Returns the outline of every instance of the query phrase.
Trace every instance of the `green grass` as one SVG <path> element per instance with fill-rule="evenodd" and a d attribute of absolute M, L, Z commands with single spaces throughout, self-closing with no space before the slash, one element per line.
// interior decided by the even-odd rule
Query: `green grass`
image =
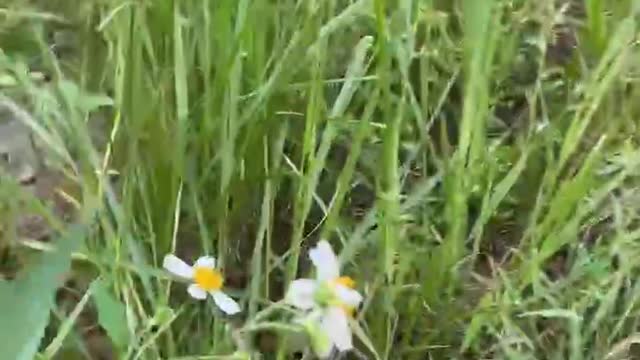
<path fill-rule="evenodd" d="M 0 320 L 0 342 L 11 337 L 17 346 L 39 343 L 38 359 L 90 358 L 98 353 L 113 359 L 242 359 L 237 350 L 276 359 L 292 358 L 292 352 L 309 348 L 280 300 L 289 281 L 312 274 L 307 252 L 320 239 L 328 239 L 338 251 L 345 272 L 354 278 L 366 301 L 356 314 L 356 356 L 374 359 L 632 359 L 640 323 L 640 241 L 638 189 L 640 166 L 637 48 L 637 7 L 633 1 L 323 0 L 118 1 L 8 1 L 0 6 L 0 91 L 28 111 L 25 118 L 49 167 L 64 174 L 67 192 L 78 203 L 71 225 L 59 221 L 46 200 L 35 199 L 5 175 L 0 183 L 0 274 L 18 273 L 17 279 L 0 281 L 0 318 L 13 313 L 16 326 Z M 209 303 L 190 300 L 183 285 L 171 282 L 161 268 L 163 256 L 171 251 L 190 261 L 205 253 L 215 255 L 226 273 L 228 290 L 244 307 L 240 316 L 226 318 Z M 66 291 L 74 300 L 43 301 L 53 297 L 53 286 L 35 285 L 47 258 L 60 273 L 63 254 L 50 252 L 78 233 L 82 229 L 83 246 L 72 254 Z M 60 239 L 44 243 L 17 238 L 12 221 L 25 211 L 44 214 Z M 29 306 L 43 316 L 25 323 L 33 332 L 14 332 Z M 50 81 L 39 81 L 28 71 L 48 74 Z M 0 354 L 0 359 L 17 359 L 19 354 Z M 22 296 L 10 288 L 27 288 Z"/>

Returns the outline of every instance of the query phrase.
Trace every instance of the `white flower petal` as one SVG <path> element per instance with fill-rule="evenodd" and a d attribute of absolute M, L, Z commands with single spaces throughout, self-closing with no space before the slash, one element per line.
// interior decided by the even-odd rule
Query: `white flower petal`
<path fill-rule="evenodd" d="M 195 284 L 192 284 L 188 286 L 187 290 L 190 295 L 194 298 L 200 300 L 205 300 L 207 296 L 207 292 Z"/>
<path fill-rule="evenodd" d="M 323 240 L 318 243 L 316 247 L 309 250 L 309 256 L 317 271 L 317 278 L 320 280 L 330 280 L 339 277 L 340 272 L 338 259 L 333 251 L 330 244 L 325 240 Z"/>
<path fill-rule="evenodd" d="M 346 351 L 353 348 L 352 339 L 352 335 L 347 316 L 343 309 L 333 306 L 327 309 L 322 319 L 320 325 L 331 341 L 339 351 Z"/>
<path fill-rule="evenodd" d="M 175 275 L 180 277 L 187 278 L 193 278 L 193 271 L 192 267 L 174 255 L 173 254 L 169 254 L 164 257 L 163 266 L 166 270 Z"/>
<path fill-rule="evenodd" d="M 239 313 L 241 310 L 239 304 L 234 300 L 230 297 L 224 293 L 220 291 L 212 291 L 211 294 L 217 306 L 224 312 L 229 315 L 233 315 Z"/>
<path fill-rule="evenodd" d="M 320 359 L 329 358 L 334 347 L 332 342 L 329 337 L 321 326 L 321 319 L 323 318 L 324 310 L 317 309 L 310 312 L 304 317 L 295 319 L 294 321 L 303 326 L 309 337 L 311 344 L 313 350 Z"/>
<path fill-rule="evenodd" d="M 299 279 L 291 282 L 285 297 L 285 302 L 293 306 L 303 310 L 308 310 L 314 307 L 315 305 L 314 295 L 317 288 L 317 283 L 315 280 L 307 279 Z"/>
<path fill-rule="evenodd" d="M 340 301 L 347 305 L 355 308 L 362 302 L 363 296 L 356 290 L 347 287 L 342 285 L 336 285 L 335 292 Z"/>
<path fill-rule="evenodd" d="M 199 258 L 198 258 L 194 265 L 194 267 L 200 267 L 205 268 L 214 269 L 215 267 L 216 262 L 214 257 L 210 256 L 203 256 Z"/>

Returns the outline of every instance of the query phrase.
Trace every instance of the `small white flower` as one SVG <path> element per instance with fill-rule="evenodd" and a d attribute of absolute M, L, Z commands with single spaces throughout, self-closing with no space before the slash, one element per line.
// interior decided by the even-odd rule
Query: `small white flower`
<path fill-rule="evenodd" d="M 204 300 L 209 293 L 218 307 L 227 314 L 232 315 L 240 312 L 240 307 L 236 301 L 221 291 L 224 281 L 222 274 L 215 268 L 215 259 L 210 256 L 204 256 L 197 259 L 193 266 L 190 266 L 182 260 L 172 254 L 169 254 L 164 257 L 163 267 L 172 274 L 192 282 L 187 289 L 188 293 L 195 299 Z"/>
<path fill-rule="evenodd" d="M 349 320 L 355 309 L 363 300 L 362 295 L 354 289 L 355 282 L 349 277 L 340 275 L 339 262 L 329 243 L 323 240 L 318 243 L 316 248 L 309 250 L 309 256 L 316 269 L 316 279 L 296 279 L 290 285 L 285 298 L 287 303 L 302 310 L 311 311 L 307 319 L 321 330 L 323 336 L 328 339 L 327 344 L 323 349 L 317 349 L 320 356 L 328 356 L 334 346 L 340 351 L 346 351 L 353 348 L 352 337 Z"/>

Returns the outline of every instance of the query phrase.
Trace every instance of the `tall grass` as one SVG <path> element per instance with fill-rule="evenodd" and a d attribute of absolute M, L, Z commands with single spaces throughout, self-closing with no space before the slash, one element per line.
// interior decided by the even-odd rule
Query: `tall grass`
<path fill-rule="evenodd" d="M 305 339 L 284 321 L 279 302 L 289 281 L 312 272 L 306 249 L 327 238 L 339 252 L 345 272 L 355 278 L 366 299 L 355 317 L 356 356 L 375 359 L 620 359 L 629 357 L 637 340 L 639 283 L 637 179 L 640 153 L 637 140 L 637 8 L 632 1 L 518 1 L 252 0 L 131 2 L 116 0 L 76 2 L 60 1 L 9 1 L 0 7 L 0 90 L 31 114 L 27 121 L 50 168 L 65 175 L 65 196 L 73 201 L 82 236 L 47 212 L 45 200 L 25 202 L 15 196 L 18 184 L 4 176 L 0 200 L 12 215 L 36 209 L 48 217 L 60 238 L 82 237 L 84 246 L 73 251 L 69 275 L 78 293 L 76 301 L 40 303 L 33 299 L 53 296 L 49 285 L 15 294 L 9 287 L 25 287 L 41 270 L 28 259 L 57 259 L 52 251 L 65 240 L 42 242 L 19 239 L 2 223 L 3 258 L 20 258 L 19 273 L 30 274 L 0 283 L 1 314 L 17 321 L 29 306 L 51 311 L 30 324 L 36 337 L 22 336 L 25 344 L 39 343 L 39 358 L 205 359 L 240 357 L 236 349 L 283 360 L 309 348 Z M 202 254 L 215 254 L 224 270 L 228 287 L 244 308 L 242 315 L 230 318 L 190 299 L 159 270 L 163 256 L 169 252 L 191 260 Z M 4 321 L 0 322 L 0 341 L 8 338 L 16 326 Z M 33 71 L 46 73 L 50 81 L 34 81 Z"/>

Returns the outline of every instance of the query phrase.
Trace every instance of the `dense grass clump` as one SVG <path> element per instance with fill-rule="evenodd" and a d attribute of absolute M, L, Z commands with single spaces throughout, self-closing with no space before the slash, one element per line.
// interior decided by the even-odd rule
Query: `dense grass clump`
<path fill-rule="evenodd" d="M 343 268 L 365 299 L 351 320 L 355 347 L 345 358 L 388 359 L 632 359 L 640 338 L 640 192 L 638 9 L 636 1 L 570 0 L 299 0 L 135 1 L 113 0 L 4 0 L 0 5 L 0 132 L 0 259 L 0 345 L 0 359 L 152 359 L 313 358 L 313 339 L 294 318 L 298 315 L 281 301 L 291 280 L 314 275 L 308 253 L 322 238 L 332 244 Z M 240 302 L 242 313 L 228 317 L 208 302 L 196 302 L 162 270 L 163 257 L 171 252 L 188 261 L 210 253 L 223 271 L 225 291 Z M 28 142 L 9 141 L 2 124 L 21 121 Z M 26 160 L 34 176 L 16 175 Z M 23 155 L 37 151 L 37 161 Z"/>

